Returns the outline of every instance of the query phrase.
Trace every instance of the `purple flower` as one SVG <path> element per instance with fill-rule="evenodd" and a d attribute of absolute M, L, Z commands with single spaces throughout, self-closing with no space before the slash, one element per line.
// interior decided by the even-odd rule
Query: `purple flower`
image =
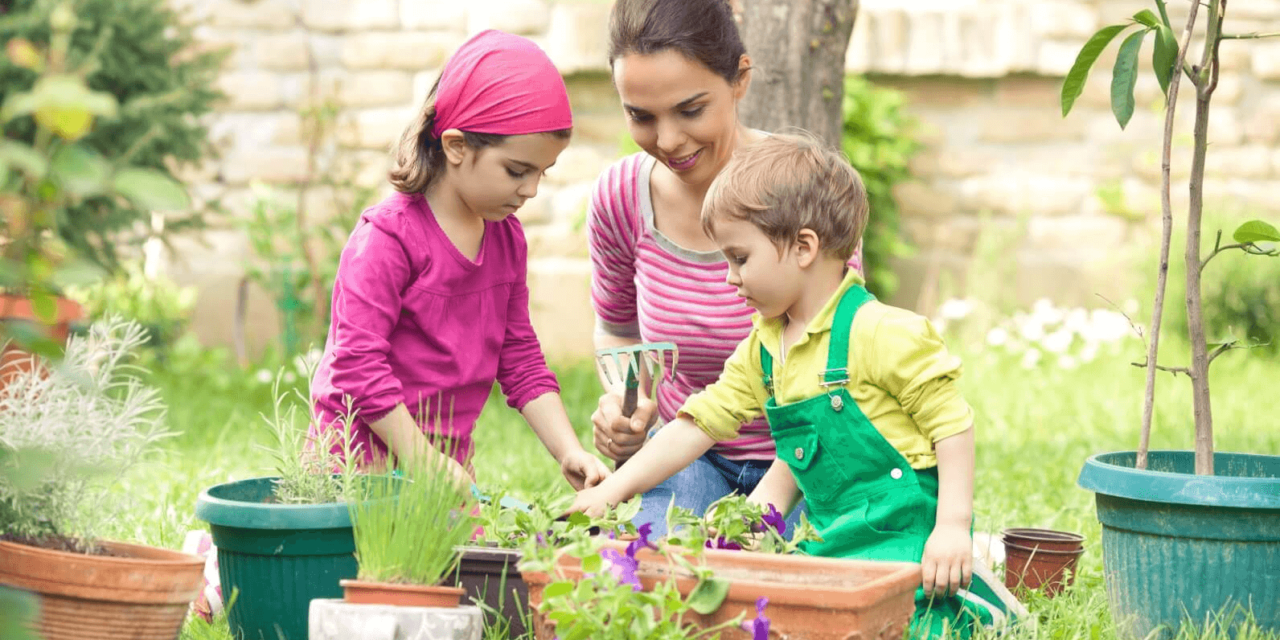
<path fill-rule="evenodd" d="M 636 575 L 638 563 L 633 556 L 633 553 L 623 554 L 614 549 L 605 549 L 601 551 L 601 557 L 609 562 L 608 570 L 618 578 L 620 584 L 630 584 L 634 591 L 642 591 L 642 586 Z"/>
<path fill-rule="evenodd" d="M 648 548 L 655 551 L 659 548 L 648 540 L 652 530 L 652 523 L 646 523 L 637 528 L 638 539 L 631 541 L 626 548 L 626 555 L 634 561 L 637 552 L 642 548 Z"/>
<path fill-rule="evenodd" d="M 713 540 L 707 540 L 705 543 L 705 548 L 731 550 L 741 550 L 742 548 L 740 544 L 726 540 L 725 536 L 718 536 Z"/>
<path fill-rule="evenodd" d="M 785 536 L 787 528 L 784 516 L 779 512 L 773 504 L 768 504 L 768 512 L 764 514 L 761 518 L 765 525 L 773 529 L 779 536 Z"/>
<path fill-rule="evenodd" d="M 751 632 L 753 640 L 768 640 L 770 627 L 770 619 L 764 616 L 764 611 L 768 603 L 768 597 L 761 597 L 756 602 L 757 617 L 753 620 L 741 622 L 741 628 L 745 631 Z"/>

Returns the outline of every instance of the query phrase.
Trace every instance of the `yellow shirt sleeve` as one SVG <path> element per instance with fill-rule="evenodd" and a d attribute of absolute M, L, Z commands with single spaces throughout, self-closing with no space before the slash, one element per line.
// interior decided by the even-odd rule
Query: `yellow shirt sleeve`
<path fill-rule="evenodd" d="M 729 441 L 737 438 L 742 424 L 753 421 L 762 414 L 764 392 L 757 332 L 753 329 L 752 333 L 740 343 L 728 360 L 718 380 L 701 391 L 689 397 L 680 410 L 680 414 L 688 416 L 710 437 L 718 441 Z"/>
<path fill-rule="evenodd" d="M 957 381 L 961 374 L 961 360 L 947 351 L 941 337 L 928 319 L 906 310 L 891 309 L 880 320 L 874 331 L 868 367 L 874 383 L 896 398 L 904 410 L 914 421 L 922 434 L 933 443 L 963 432 L 973 424 L 973 410 L 961 395 Z"/>

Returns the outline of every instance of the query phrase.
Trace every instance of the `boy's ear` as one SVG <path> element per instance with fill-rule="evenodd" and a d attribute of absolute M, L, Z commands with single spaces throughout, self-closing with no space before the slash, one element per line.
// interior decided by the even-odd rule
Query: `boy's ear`
<path fill-rule="evenodd" d="M 821 249 L 821 242 L 815 231 L 808 228 L 803 228 L 800 231 L 794 243 L 798 265 L 802 268 L 806 268 L 811 265 L 818 259 Z"/>
<path fill-rule="evenodd" d="M 447 163 L 454 165 L 460 165 L 470 149 L 465 140 L 464 134 L 459 129 L 448 129 L 441 134 L 440 139 L 446 158 Z"/>

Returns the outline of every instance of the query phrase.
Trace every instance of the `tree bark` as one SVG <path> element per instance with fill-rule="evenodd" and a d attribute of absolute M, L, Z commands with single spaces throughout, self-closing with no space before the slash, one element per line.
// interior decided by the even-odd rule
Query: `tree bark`
<path fill-rule="evenodd" d="M 734 0 L 734 5 L 744 43 L 752 62 L 752 87 L 739 107 L 743 122 L 748 126 L 770 132 L 778 132 L 790 127 L 804 128 L 837 149 L 841 146 L 843 83 L 846 53 L 859 4 L 858 0 Z"/>

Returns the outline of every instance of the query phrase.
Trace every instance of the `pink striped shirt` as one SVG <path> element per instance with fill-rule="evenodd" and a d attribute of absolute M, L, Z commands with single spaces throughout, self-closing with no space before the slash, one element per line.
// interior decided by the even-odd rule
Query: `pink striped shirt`
<path fill-rule="evenodd" d="M 638 153 L 622 159 L 607 168 L 596 183 L 588 215 L 589 248 L 593 265 L 592 296 L 598 330 L 612 335 L 637 338 L 645 342 L 671 341 L 678 346 L 678 366 L 672 378 L 660 381 L 657 391 L 658 415 L 663 422 L 672 420 L 687 398 L 716 380 L 736 346 L 750 334 L 753 312 L 726 282 L 728 265 L 720 251 L 694 251 L 679 246 L 655 229 L 649 178 L 657 162 L 648 154 Z M 738 439 L 715 444 L 713 451 L 730 459 L 770 460 L 776 454 L 766 421 L 762 418 L 742 426 Z M 850 264 L 861 269 L 856 255 Z"/>

